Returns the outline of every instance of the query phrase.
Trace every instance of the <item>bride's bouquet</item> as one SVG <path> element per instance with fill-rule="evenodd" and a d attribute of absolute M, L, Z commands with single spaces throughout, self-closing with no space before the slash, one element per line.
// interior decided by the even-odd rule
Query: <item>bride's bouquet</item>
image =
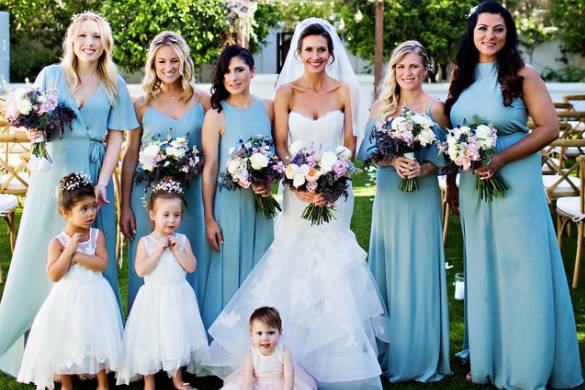
<path fill-rule="evenodd" d="M 284 166 L 282 162 L 273 151 L 273 141 L 268 137 L 258 135 L 250 138 L 245 142 L 241 139 L 238 146 L 230 148 L 229 152 L 230 158 L 226 164 L 226 171 L 220 173 L 219 184 L 222 188 L 232 191 L 240 188 L 247 189 L 252 185 L 265 185 L 282 178 L 284 171 Z M 266 197 L 255 194 L 256 205 L 261 212 L 268 218 L 274 218 L 277 209 L 281 212 L 281 207 L 272 195 Z"/>
<path fill-rule="evenodd" d="M 470 126 L 462 125 L 449 130 L 445 141 L 440 143 L 440 150 L 448 157 L 450 164 L 464 170 L 475 169 L 489 164 L 496 151 L 497 131 L 492 124 L 486 124 L 478 117 L 474 117 L 473 122 Z M 504 197 L 508 186 L 497 172 L 494 176 L 486 180 L 481 180 L 476 174 L 475 179 L 475 186 L 480 196 L 484 201 L 488 202 L 492 201 L 494 197 Z"/>
<path fill-rule="evenodd" d="M 29 169 L 39 171 L 48 171 L 55 163 L 46 148 L 46 143 L 57 137 L 62 137 L 66 125 L 76 118 L 75 112 L 66 106 L 58 104 L 58 95 L 56 90 L 50 90 L 44 91 L 31 85 L 17 89 L 8 94 L 6 110 L 8 120 L 13 127 L 22 127 L 29 131 L 39 131 L 43 135 L 33 140 L 32 155 L 28 165 Z"/>
<path fill-rule="evenodd" d="M 417 113 L 406 107 L 401 110 L 400 115 L 393 118 L 378 121 L 369 138 L 375 143 L 369 156 L 365 161 L 366 166 L 384 161 L 389 161 L 397 157 L 402 156 L 411 159 L 415 159 L 414 152 L 426 147 L 432 146 L 436 139 L 433 129 L 434 123 L 428 115 Z M 416 178 L 402 178 L 399 189 L 405 192 L 413 192 L 419 189 Z"/>
<path fill-rule="evenodd" d="M 335 151 L 319 152 L 306 147 L 302 141 L 295 141 L 289 146 L 289 151 L 292 157 L 286 168 L 284 182 L 292 190 L 307 192 L 323 196 L 327 202 L 327 206 L 320 206 L 310 203 L 303 211 L 302 218 L 309 220 L 312 226 L 330 222 L 334 217 L 332 212 L 334 203 L 343 195 L 346 199 L 348 195 L 348 182 L 350 178 L 357 170 L 351 161 L 352 152 L 344 146 L 338 146 Z"/>
<path fill-rule="evenodd" d="M 189 149 L 187 138 L 183 137 L 172 138 L 170 134 L 164 140 L 159 137 L 155 137 L 146 142 L 143 148 L 139 153 L 139 165 L 135 177 L 135 182 L 139 183 L 144 181 L 145 195 L 145 200 L 150 193 L 153 185 L 163 178 L 171 178 L 182 185 L 185 188 L 199 175 L 201 166 L 201 154 L 196 145 Z"/>

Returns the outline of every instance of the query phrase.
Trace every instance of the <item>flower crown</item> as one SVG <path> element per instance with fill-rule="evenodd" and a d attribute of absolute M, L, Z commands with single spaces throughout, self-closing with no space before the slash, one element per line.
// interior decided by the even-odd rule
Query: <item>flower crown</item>
<path fill-rule="evenodd" d="M 164 178 L 153 185 L 151 191 L 152 193 L 160 191 L 172 193 L 183 194 L 183 189 L 181 183 L 171 178 Z"/>
<path fill-rule="evenodd" d="M 62 178 L 56 190 L 67 191 L 72 191 L 77 189 L 83 186 L 90 186 L 92 185 L 90 176 L 88 174 L 80 172 L 74 172 Z"/>

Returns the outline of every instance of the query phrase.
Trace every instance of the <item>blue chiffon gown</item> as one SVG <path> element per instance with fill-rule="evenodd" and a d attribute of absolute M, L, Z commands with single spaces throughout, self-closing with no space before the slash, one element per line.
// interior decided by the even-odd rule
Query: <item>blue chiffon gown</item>
<path fill-rule="evenodd" d="M 496 198 L 490 203 L 481 200 L 475 188 L 473 172 L 462 172 L 460 180 L 460 212 L 464 241 L 465 269 L 465 317 L 466 327 L 464 350 L 458 356 L 470 359 L 471 375 L 474 383 L 491 383 L 501 389 L 521 389 L 574 388 L 583 382 L 573 309 L 563 264 L 542 183 L 540 154 L 536 152 L 525 158 L 505 165 L 499 172 L 509 188 L 504 198 Z M 521 99 L 516 98 L 509 107 L 504 106 L 501 87 L 497 79 L 497 63 L 478 63 L 475 72 L 475 82 L 462 93 L 452 108 L 450 118 L 453 126 L 469 123 L 475 115 L 493 124 L 498 129 L 497 150 L 501 151 L 522 140 L 528 132 L 526 107 Z"/>
<path fill-rule="evenodd" d="M 46 172 L 32 171 L 17 240 L 0 306 L 0 369 L 15 376 L 21 361 L 24 344 L 24 333 L 30 329 L 33 320 L 53 284 L 46 274 L 47 248 L 50 240 L 62 230 L 65 223 L 57 208 L 54 193 L 58 181 L 65 175 L 73 171 L 82 171 L 88 173 L 96 184 L 105 153 L 105 140 L 108 130 L 129 130 L 137 128 L 138 124 L 130 97 L 124 80 L 119 76 L 116 103 L 112 106 L 101 83 L 80 109 L 71 95 L 61 65 L 57 64 L 43 68 L 35 83 L 43 89 L 57 89 L 59 104 L 63 104 L 74 110 L 77 116 L 62 138 L 48 143 L 48 150 L 56 164 Z M 113 184 L 111 180 L 107 187 L 107 197 L 110 202 L 100 208 L 94 225 L 104 233 L 109 257 L 107 269 L 103 273 L 120 301 L 117 277 L 116 246 L 116 221 Z"/>
<path fill-rule="evenodd" d="M 219 253 L 211 250 L 208 272 L 204 294 L 200 297 L 202 304 L 202 316 L 206 329 L 209 328 L 243 282 L 257 262 L 274 240 L 273 220 L 265 217 L 256 207 L 254 194 L 252 189 L 229 191 L 218 186 L 216 190 L 214 204 L 214 216 L 222 232 L 224 242 Z M 253 136 L 260 135 L 271 137 L 271 123 L 262 100 L 256 96 L 254 103 L 248 108 L 240 109 L 232 106 L 225 101 L 221 103 L 224 115 L 225 127 L 219 143 L 219 172 L 223 172 L 229 159 L 229 149 L 238 146 L 239 139 L 245 141 Z"/>
<path fill-rule="evenodd" d="M 187 275 L 187 280 L 195 291 L 197 298 L 203 294 L 209 258 L 209 247 L 205 237 L 205 231 L 201 190 L 201 178 L 197 177 L 191 184 L 188 190 L 184 194 L 185 204 L 181 225 L 177 231 L 186 235 L 192 247 L 197 260 L 197 270 Z M 172 118 L 158 111 L 152 106 L 148 107 L 142 117 L 142 149 L 150 139 L 155 137 L 165 139 L 169 133 L 173 138 L 184 137 L 188 139 L 189 147 L 196 145 L 202 152 L 201 131 L 205 112 L 200 103 L 195 103 L 190 110 L 177 119 Z M 134 183 L 131 198 L 131 206 L 134 213 L 136 224 L 135 240 L 129 240 L 128 247 L 128 313 L 131 308 L 138 290 L 143 283 L 143 278 L 137 277 L 134 264 L 137 245 L 140 238 L 150 233 L 152 228 L 147 211 L 143 204 L 144 188 L 144 183 Z"/>
<path fill-rule="evenodd" d="M 442 232 L 440 194 L 436 174 L 416 178 L 420 189 L 414 192 L 404 192 L 399 189 L 401 179 L 392 167 L 377 167 L 376 194 L 372 211 L 372 220 L 368 263 L 388 310 L 390 321 L 390 333 L 392 337 L 389 350 L 382 358 L 382 369 L 390 382 L 414 381 L 427 382 L 437 381 L 451 373 L 449 358 L 449 329 L 448 306 Z M 439 156 L 436 146 L 415 153 L 415 157 L 421 164 L 427 160 L 439 167 L 444 166 L 444 159 Z M 364 160 L 371 145 L 369 135 L 379 118 L 373 118 L 367 123 L 366 136 L 357 158 Z M 441 135 L 437 124 L 434 128 L 437 138 Z"/>

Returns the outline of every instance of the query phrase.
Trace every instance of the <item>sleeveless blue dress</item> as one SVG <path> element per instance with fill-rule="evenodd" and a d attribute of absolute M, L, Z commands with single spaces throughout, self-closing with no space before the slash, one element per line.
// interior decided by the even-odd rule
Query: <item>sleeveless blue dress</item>
<path fill-rule="evenodd" d="M 203 293 L 196 288 L 202 283 L 198 283 L 198 278 L 207 273 L 208 257 L 209 250 L 205 235 L 201 189 L 201 178 L 197 177 L 184 194 L 185 204 L 181 225 L 177 231 L 187 236 L 197 259 L 197 270 L 187 275 L 188 282 L 194 289 L 197 296 Z M 142 148 L 151 138 L 158 137 L 165 139 L 169 133 L 173 138 L 186 137 L 191 148 L 195 144 L 202 152 L 201 131 L 205 112 L 200 103 L 196 103 L 187 112 L 177 119 L 172 118 L 158 111 L 152 106 L 148 107 L 142 117 Z M 144 195 L 144 183 L 134 183 L 131 198 L 131 206 L 135 216 L 136 224 L 136 234 L 134 240 L 129 240 L 128 251 L 128 313 L 131 308 L 138 290 L 143 283 L 143 279 L 136 275 L 134 263 L 137 246 L 140 238 L 149 234 L 153 230 L 149 219 L 147 210 L 141 202 Z"/>
<path fill-rule="evenodd" d="M 491 383 L 499 388 L 518 389 L 573 388 L 583 382 L 573 309 L 564 269 L 542 183 L 540 154 L 536 152 L 524 159 L 507 164 L 499 172 L 509 187 L 504 198 L 496 198 L 490 203 L 481 200 L 474 186 L 473 172 L 462 172 L 460 179 L 460 207 L 461 223 L 464 236 L 465 274 L 465 317 L 466 327 L 464 350 L 458 356 L 470 359 L 471 373 L 474 383 Z M 501 151 L 522 140 L 528 132 L 526 107 L 521 99 L 516 98 L 509 107 L 504 106 L 501 87 L 497 79 L 497 63 L 479 63 L 476 68 L 475 82 L 460 95 L 450 113 L 451 125 L 457 126 L 477 115 L 498 129 L 497 151 Z"/>
<path fill-rule="evenodd" d="M 436 174 L 416 178 L 420 189 L 414 192 L 404 192 L 399 189 L 401 179 L 392 167 L 378 167 L 376 179 L 376 194 L 373 205 L 368 264 L 387 307 L 390 319 L 390 332 L 392 338 L 389 350 L 382 359 L 382 368 L 390 382 L 414 381 L 425 382 L 437 381 L 451 373 L 449 358 L 449 324 L 444 252 L 443 248 L 440 194 Z M 421 163 L 428 161 L 439 167 L 445 166 L 444 160 L 438 153 L 438 149 L 434 146 L 415 153 L 415 158 Z M 367 151 L 372 144 L 368 137 L 379 118 L 373 118 L 367 123 L 366 134 L 358 158 L 364 160 L 368 155 Z M 439 125 L 434 126 L 437 139 L 441 137 Z"/>
<path fill-rule="evenodd" d="M 199 298 L 203 304 L 202 316 L 206 329 L 209 328 L 243 282 L 256 263 L 272 243 L 274 237 L 273 220 L 265 217 L 260 211 L 256 210 L 255 197 L 252 189 L 229 191 L 218 186 L 216 190 L 214 204 L 214 215 L 223 235 L 224 242 L 219 253 L 211 250 L 208 272 L 204 294 Z M 261 135 L 271 137 L 271 123 L 262 99 L 255 97 L 255 101 L 250 107 L 242 109 L 233 107 L 224 100 L 221 104 L 223 109 L 225 125 L 219 144 L 219 172 L 224 171 L 229 157 L 229 149 L 237 146 L 239 140 L 245 141 L 252 136 Z"/>
<path fill-rule="evenodd" d="M 29 329 L 36 314 L 53 284 L 46 275 L 47 248 L 50 240 L 62 230 L 65 221 L 57 209 L 54 192 L 60 178 L 73 171 L 82 171 L 89 174 L 94 184 L 97 182 L 105 152 L 105 140 L 108 130 L 129 130 L 137 128 L 138 124 L 130 97 L 124 80 L 119 76 L 116 103 L 112 106 L 101 83 L 82 108 L 78 107 L 75 100 L 70 94 L 63 70 L 59 63 L 44 68 L 38 76 L 35 84 L 43 89 L 58 89 L 58 102 L 74 110 L 77 116 L 62 138 L 48 143 L 48 150 L 56 164 L 46 172 L 32 171 L 17 241 L 0 306 L 0 354 L 4 354 L 12 345 L 11 353 L 0 356 L 0 370 L 16 375 L 15 369 L 20 365 L 21 351 L 24 345 L 22 335 Z M 100 208 L 94 225 L 104 233 L 109 257 L 108 268 L 103 272 L 119 301 L 116 254 L 116 220 L 113 184 L 111 180 L 107 188 L 107 197 L 110 202 Z"/>

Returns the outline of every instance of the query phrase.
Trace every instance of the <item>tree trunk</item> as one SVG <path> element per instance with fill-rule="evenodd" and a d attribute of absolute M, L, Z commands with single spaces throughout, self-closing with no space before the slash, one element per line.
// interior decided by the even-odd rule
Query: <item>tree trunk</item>
<path fill-rule="evenodd" d="M 374 81 L 374 98 L 377 99 L 379 95 L 379 86 L 381 82 L 383 75 L 383 29 L 383 12 L 384 6 L 382 0 L 376 0 L 375 13 L 375 54 Z"/>

